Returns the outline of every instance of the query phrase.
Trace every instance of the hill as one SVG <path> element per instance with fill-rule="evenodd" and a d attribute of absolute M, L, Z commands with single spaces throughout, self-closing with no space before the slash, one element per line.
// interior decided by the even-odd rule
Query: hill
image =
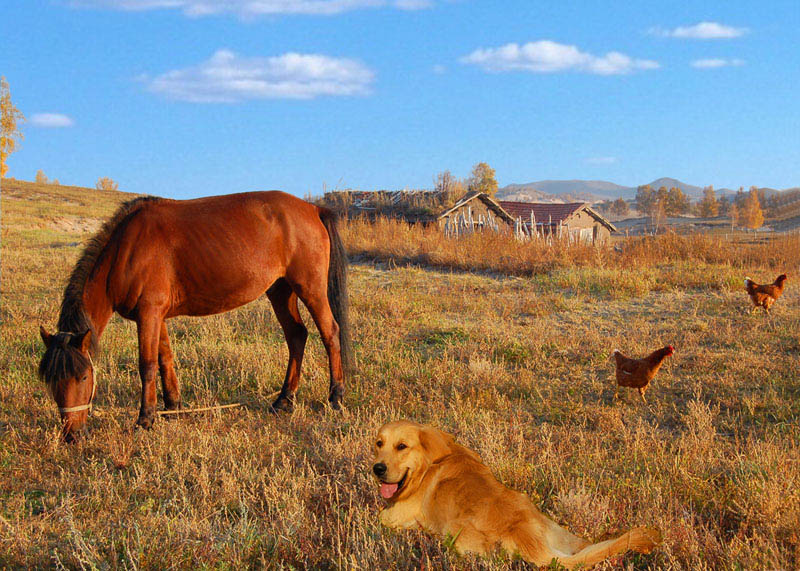
<path fill-rule="evenodd" d="M 351 256 L 363 254 L 347 271 L 357 366 L 347 380 L 344 411 L 327 409 L 327 358 L 315 328 L 311 325 L 294 413 L 274 416 L 268 406 L 284 379 L 288 351 L 266 295 L 237 310 L 203 318 L 173 318 L 168 323 L 184 404 L 190 408 L 238 401 L 242 408 L 157 422 L 151 431 L 132 430 L 140 400 L 136 326 L 115 316 L 103 332 L 97 357 L 98 388 L 87 439 L 73 446 L 58 445 L 59 418 L 52 399 L 34 372 L 43 349 L 37 326 L 56 323 L 64 284 L 91 231 L 81 225 L 53 225 L 54 219 L 83 217 L 100 223 L 131 195 L 78 188 L 47 187 L 3 182 L 0 321 L 0 568 L 450 569 L 504 571 L 522 567 L 501 552 L 487 559 L 456 555 L 452 541 L 413 531 L 389 531 L 378 523 L 383 503 L 370 469 L 375 430 L 388 420 L 404 417 L 440 427 L 477 452 L 501 482 L 528 495 L 545 513 L 582 537 L 599 538 L 642 524 L 661 528 L 665 543 L 648 555 L 628 555 L 602 566 L 649 569 L 798 569 L 800 390 L 796 369 L 800 291 L 790 285 L 771 317 L 745 314 L 749 305 L 740 283 L 744 275 L 774 278 L 780 268 L 798 267 L 798 237 L 766 237 L 740 244 L 719 237 L 663 235 L 654 239 L 625 239 L 599 250 L 583 244 L 525 242 L 493 233 L 449 240 L 436 228 L 393 221 L 344 221 L 340 229 Z M 615 346 L 640 356 L 669 341 L 678 350 L 652 383 L 646 406 L 626 390 L 615 399 L 610 353 Z"/>
<path fill-rule="evenodd" d="M 535 182 L 519 184 L 510 184 L 498 190 L 497 196 L 504 200 L 566 202 L 575 202 L 579 201 L 594 202 L 615 198 L 631 190 L 628 188 L 608 181 L 588 180 L 544 180 Z"/>

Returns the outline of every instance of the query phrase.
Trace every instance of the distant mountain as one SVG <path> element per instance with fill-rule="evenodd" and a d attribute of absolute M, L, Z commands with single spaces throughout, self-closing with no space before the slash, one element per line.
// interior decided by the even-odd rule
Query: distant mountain
<path fill-rule="evenodd" d="M 680 190 L 694 199 L 702 197 L 703 191 L 703 187 L 693 186 L 673 178 L 665 178 L 667 177 L 657 179 L 649 183 L 647 183 L 652 189 L 657 190 L 662 187 L 666 187 L 668 189 L 675 187 L 680 188 Z M 634 195 L 636 190 L 634 187 Z"/>
<path fill-rule="evenodd" d="M 497 197 L 502 200 L 529 202 L 553 202 L 557 203 L 576 202 L 587 202 L 592 203 L 620 198 L 633 199 L 636 195 L 638 186 L 628 187 L 607 181 L 591 180 L 543 180 L 535 182 L 519 184 L 510 184 L 498 190 Z M 645 184 L 656 190 L 662 187 L 670 188 L 677 187 L 695 201 L 703 196 L 703 187 L 688 184 L 674 178 L 662 177 Z M 759 189 L 769 198 L 782 192 L 797 190 L 797 187 L 783 190 L 783 191 L 765 187 Z M 715 190 L 718 197 L 735 194 L 739 191 L 724 188 Z"/>
<path fill-rule="evenodd" d="M 497 196 L 504 200 L 535 201 L 564 202 L 595 202 L 610 199 L 614 199 L 625 194 L 629 194 L 630 188 L 606 181 L 590 180 L 546 180 L 521 184 L 510 184 L 498 190 Z"/>

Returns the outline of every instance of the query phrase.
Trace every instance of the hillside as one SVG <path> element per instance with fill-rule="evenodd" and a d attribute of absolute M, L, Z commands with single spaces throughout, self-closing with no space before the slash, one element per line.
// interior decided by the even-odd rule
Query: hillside
<path fill-rule="evenodd" d="M 266 295 L 235 311 L 207 317 L 170 319 L 168 327 L 186 407 L 242 402 L 242 408 L 157 422 L 151 431 L 132 430 L 140 400 L 136 325 L 115 316 L 103 332 L 97 357 L 98 389 L 87 438 L 72 447 L 58 444 L 59 421 L 54 403 L 35 373 L 43 348 L 37 326 L 56 324 L 64 284 L 92 230 L 74 220 L 83 217 L 98 225 L 129 195 L 84 189 L 46 188 L 3 182 L 0 321 L 0 565 L 12 569 L 443 569 L 509 571 L 525 567 L 500 551 L 487 559 L 457 555 L 450 539 L 381 527 L 378 514 L 385 505 L 369 470 L 376 428 L 390 419 L 407 418 L 439 426 L 476 451 L 501 482 L 526 494 L 541 510 L 579 536 L 599 540 L 641 524 L 660 528 L 665 542 L 649 555 L 627 554 L 597 569 L 798 569 L 797 533 L 800 522 L 800 382 L 797 373 L 800 290 L 791 283 L 770 317 L 750 314 L 740 281 L 746 273 L 759 280 L 798 263 L 797 237 L 743 245 L 703 236 L 629 240 L 603 250 L 583 245 L 524 243 L 494 234 L 449 241 L 436 229 L 393 222 L 345 221 L 341 231 L 350 252 L 362 260 L 349 267 L 348 280 L 357 367 L 347 378 L 344 411 L 327 409 L 328 372 L 325 352 L 306 310 L 300 311 L 310 331 L 294 413 L 274 416 L 268 406 L 284 379 L 288 351 Z M 614 397 L 612 349 L 643 355 L 667 342 L 678 349 L 651 385 L 646 406 L 632 390 Z"/>

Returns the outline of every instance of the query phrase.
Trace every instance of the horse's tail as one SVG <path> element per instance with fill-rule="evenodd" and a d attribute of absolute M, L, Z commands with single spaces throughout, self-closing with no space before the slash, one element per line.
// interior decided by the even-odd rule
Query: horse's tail
<path fill-rule="evenodd" d="M 354 364 L 349 322 L 349 306 L 347 286 L 347 255 L 338 228 L 338 217 L 335 212 L 325 208 L 320 208 L 320 218 L 328 233 L 330 240 L 330 258 L 328 274 L 328 298 L 333 316 L 339 326 L 339 336 L 342 365 L 346 373 Z"/>

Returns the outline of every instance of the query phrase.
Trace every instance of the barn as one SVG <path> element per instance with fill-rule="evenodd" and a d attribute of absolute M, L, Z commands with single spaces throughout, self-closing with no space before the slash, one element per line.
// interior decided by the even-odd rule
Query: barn
<path fill-rule="evenodd" d="M 562 237 L 566 234 L 569 238 L 586 243 L 600 244 L 607 241 L 612 233 L 617 231 L 615 227 L 586 203 L 532 203 L 505 201 L 498 201 L 499 206 L 505 211 L 519 224 L 523 225 L 527 232 L 534 224 L 537 236 L 557 236 Z"/>
<path fill-rule="evenodd" d="M 497 231 L 513 229 L 515 222 L 514 218 L 500 206 L 500 204 L 487 194 L 474 192 L 465 195 L 453 206 L 440 213 L 436 218 L 438 225 L 445 233 L 455 235 L 485 228 Z"/>
<path fill-rule="evenodd" d="M 440 213 L 436 219 L 439 226 L 447 234 L 456 235 L 483 229 L 514 232 L 520 235 L 532 236 L 531 228 L 535 228 L 533 235 L 540 237 L 558 236 L 588 243 L 599 244 L 605 242 L 616 229 L 611 223 L 593 209 L 586 203 L 532 203 L 505 201 L 497 201 L 485 193 L 469 193 L 463 197 L 453 206 Z"/>

